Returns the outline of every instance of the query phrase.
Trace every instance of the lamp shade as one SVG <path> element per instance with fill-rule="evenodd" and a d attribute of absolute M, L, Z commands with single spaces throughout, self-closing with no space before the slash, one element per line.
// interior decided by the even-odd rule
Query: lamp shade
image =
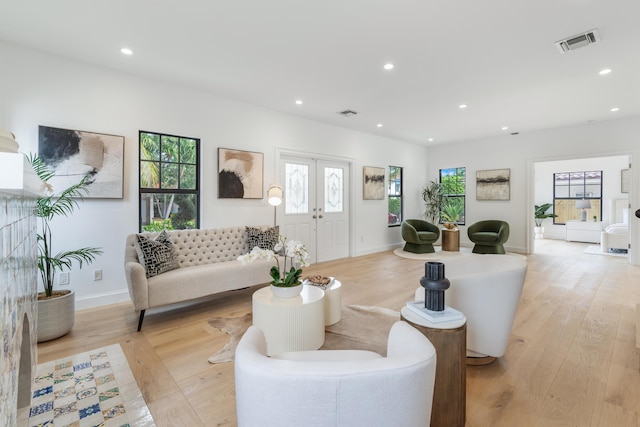
<path fill-rule="evenodd" d="M 591 201 L 589 200 L 582 199 L 576 201 L 576 209 L 589 209 L 593 206 L 591 206 Z"/>
<path fill-rule="evenodd" d="M 283 195 L 283 191 L 280 186 L 276 184 L 272 184 L 269 188 L 267 192 L 268 201 L 269 205 L 274 206 L 278 206 L 282 203 Z"/>

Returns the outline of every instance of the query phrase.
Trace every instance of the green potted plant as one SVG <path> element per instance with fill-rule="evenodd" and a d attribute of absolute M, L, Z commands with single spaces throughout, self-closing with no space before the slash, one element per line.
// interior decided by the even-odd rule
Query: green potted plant
<path fill-rule="evenodd" d="M 306 248 L 302 242 L 296 241 L 287 241 L 286 237 L 279 235 L 278 241 L 275 245 L 273 250 L 265 249 L 255 246 L 249 253 L 239 256 L 237 259 L 245 265 L 249 262 L 259 259 L 271 260 L 275 258 L 276 264 L 270 268 L 270 275 L 272 279 L 270 283 L 272 292 L 278 297 L 292 297 L 298 295 L 302 289 L 302 281 L 301 279 L 302 271 L 301 267 L 309 266 L 308 258 L 309 254 Z M 280 269 L 280 261 L 277 254 L 281 254 L 284 258 L 282 272 Z M 289 261 L 290 269 L 287 271 L 287 261 Z"/>
<path fill-rule="evenodd" d="M 534 230 L 536 239 L 540 239 L 543 238 L 544 228 L 542 225 L 544 220 L 547 218 L 553 218 L 558 216 L 552 213 L 546 212 L 551 208 L 552 204 L 550 203 L 546 203 L 541 205 L 535 205 L 534 216 L 535 227 Z"/>
<path fill-rule="evenodd" d="M 463 199 L 459 198 L 447 198 L 443 203 L 441 217 L 445 223 L 444 224 L 445 228 L 450 229 L 454 229 L 457 223 L 464 212 L 464 203 Z"/>
<path fill-rule="evenodd" d="M 55 192 L 48 182 L 56 174 L 38 155 L 31 155 L 27 157 L 37 176 L 45 183 L 47 196 L 38 197 L 36 207 L 36 215 L 39 219 L 41 226 L 37 235 L 38 249 L 38 267 L 44 290 L 38 294 L 38 342 L 46 341 L 57 338 L 69 332 L 74 324 L 75 307 L 74 294 L 71 290 L 54 290 L 56 272 L 60 272 L 71 269 L 75 260 L 81 269 L 84 262 L 90 263 L 102 252 L 99 248 L 89 247 L 53 253 L 52 241 L 51 221 L 57 216 L 68 216 L 72 215 L 79 202 L 88 191 L 87 186 L 91 183 L 86 175 L 80 181 L 59 192 Z"/>
<path fill-rule="evenodd" d="M 430 181 L 422 190 L 422 197 L 425 203 L 425 208 L 424 217 L 433 224 L 439 224 L 442 207 L 443 197 L 442 185 L 434 181 Z"/>

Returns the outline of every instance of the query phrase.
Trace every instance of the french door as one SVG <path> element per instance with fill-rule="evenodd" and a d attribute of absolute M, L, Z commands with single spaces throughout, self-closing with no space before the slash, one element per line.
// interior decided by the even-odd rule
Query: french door
<path fill-rule="evenodd" d="M 350 163 L 332 160 L 282 155 L 280 159 L 280 180 L 284 185 L 284 202 L 279 208 L 281 233 L 289 239 L 300 240 L 306 245 L 310 255 L 310 263 L 319 262 L 348 257 L 350 244 L 349 213 L 349 189 Z"/>

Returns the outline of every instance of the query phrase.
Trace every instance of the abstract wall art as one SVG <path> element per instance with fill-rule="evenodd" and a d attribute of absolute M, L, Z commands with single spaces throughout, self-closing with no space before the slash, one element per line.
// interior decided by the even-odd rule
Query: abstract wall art
<path fill-rule="evenodd" d="M 91 183 L 88 187 L 88 193 L 83 197 L 90 198 L 123 198 L 124 154 L 124 136 L 120 136 L 43 126 L 39 126 L 39 155 L 45 163 L 54 169 L 56 175 L 48 182 L 53 186 L 54 193 L 60 191 L 78 182 L 85 176 L 89 176 Z"/>
<path fill-rule="evenodd" d="M 510 200 L 510 169 L 497 169 L 493 170 L 480 170 L 476 171 L 476 200 L 492 200 L 490 201 Z"/>
<path fill-rule="evenodd" d="M 218 198 L 230 198 L 261 199 L 263 196 L 263 153 L 238 150 L 223 148 L 218 148 Z"/>
<path fill-rule="evenodd" d="M 385 168 L 364 166 L 363 169 L 363 200 L 383 200 L 385 195 Z"/>

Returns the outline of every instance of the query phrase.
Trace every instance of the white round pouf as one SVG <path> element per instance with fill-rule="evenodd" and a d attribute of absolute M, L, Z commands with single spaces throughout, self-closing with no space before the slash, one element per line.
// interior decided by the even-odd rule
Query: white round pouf
<path fill-rule="evenodd" d="M 269 356 L 289 351 L 318 350 L 324 342 L 325 335 L 324 306 L 324 291 L 314 286 L 303 285 L 299 296 L 287 298 L 278 298 L 273 295 L 270 287 L 264 287 L 255 292 L 252 297 L 253 325 L 261 329 L 264 333 L 267 345 L 267 352 Z"/>

